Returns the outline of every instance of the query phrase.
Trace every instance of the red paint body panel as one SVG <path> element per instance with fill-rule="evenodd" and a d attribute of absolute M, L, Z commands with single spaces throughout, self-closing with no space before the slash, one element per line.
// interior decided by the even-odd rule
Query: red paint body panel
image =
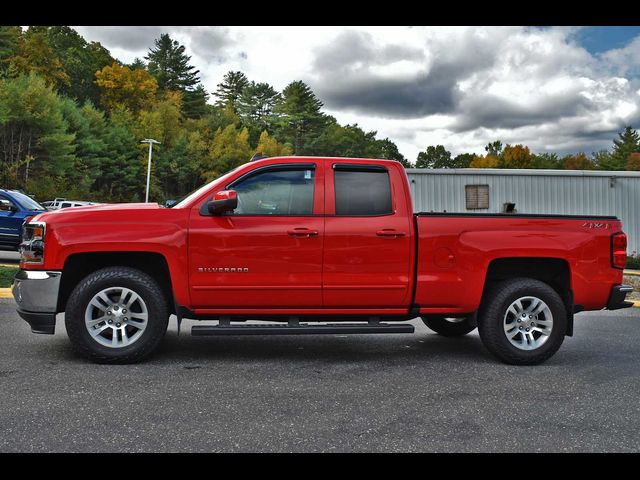
<path fill-rule="evenodd" d="M 323 307 L 328 308 L 391 308 L 406 307 L 410 304 L 413 291 L 414 249 L 414 226 L 411 199 L 405 195 L 409 190 L 406 174 L 398 162 L 386 162 L 391 185 L 393 215 L 351 217 L 336 216 L 334 178 L 331 174 L 327 175 L 325 203 L 328 214 L 326 218 L 323 271 Z M 334 161 L 327 160 L 325 170 L 330 173 L 334 164 L 339 163 L 358 164 L 371 162 L 339 159 Z M 403 236 L 379 236 L 377 232 L 388 230 L 406 234 Z"/>
<path fill-rule="evenodd" d="M 587 310 L 601 309 L 606 305 L 612 286 L 622 283 L 622 270 L 612 268 L 610 261 L 610 237 L 613 232 L 619 231 L 621 226 L 619 220 L 606 220 L 611 228 L 593 229 L 583 226 L 586 220 L 561 218 L 491 217 L 461 217 L 419 216 L 417 220 L 419 236 L 418 247 L 418 270 L 415 302 L 420 305 L 422 313 L 466 313 L 476 310 L 481 299 L 486 273 L 491 262 L 499 258 L 528 257 L 554 258 L 567 261 L 571 274 L 571 285 L 574 295 L 574 303 L 582 305 Z"/>
<path fill-rule="evenodd" d="M 318 315 L 360 314 L 365 315 L 400 315 L 408 313 L 413 304 L 418 304 L 422 313 L 467 313 L 475 311 L 480 303 L 487 271 L 492 261 L 500 258 L 533 257 L 561 259 L 568 263 L 574 302 L 589 310 L 605 308 L 612 286 L 622 283 L 622 270 L 611 267 L 611 235 L 622 230 L 619 220 L 602 220 L 596 229 L 583 219 L 562 218 L 467 216 L 414 216 L 406 174 L 400 164 L 394 161 L 340 158 L 290 157 L 265 159 L 245 164 L 195 192 L 170 210 L 154 204 L 125 204 L 90 206 L 44 213 L 31 220 L 46 222 L 44 265 L 20 265 L 26 269 L 63 270 L 68 257 L 79 252 L 154 252 L 166 258 L 177 303 L 201 315 L 301 314 Z M 289 163 L 315 164 L 313 214 L 306 216 L 247 215 L 211 216 L 200 213 L 206 202 L 236 179 L 253 169 Z M 376 165 L 386 167 L 391 181 L 392 214 L 377 216 L 336 216 L 333 165 L 337 163 Z M 298 235 L 300 228 L 310 230 L 312 235 Z M 403 234 L 399 236 L 384 235 L 390 230 Z"/>

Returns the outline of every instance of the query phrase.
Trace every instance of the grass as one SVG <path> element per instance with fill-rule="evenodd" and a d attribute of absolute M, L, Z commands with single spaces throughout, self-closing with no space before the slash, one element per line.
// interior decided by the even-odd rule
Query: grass
<path fill-rule="evenodd" d="M 0 288 L 4 288 L 11 287 L 13 282 L 13 278 L 19 269 L 17 266 L 15 267 L 0 266 Z"/>

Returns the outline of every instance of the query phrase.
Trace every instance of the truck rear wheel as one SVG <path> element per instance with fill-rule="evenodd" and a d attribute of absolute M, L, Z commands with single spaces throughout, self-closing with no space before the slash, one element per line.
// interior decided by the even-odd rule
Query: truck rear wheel
<path fill-rule="evenodd" d="M 518 365 L 530 365 L 542 363 L 554 354 L 560 347 L 564 339 L 567 323 L 566 308 L 558 293 L 548 285 L 538 280 L 527 278 L 516 278 L 499 282 L 486 292 L 478 316 L 478 329 L 482 342 L 489 351 L 506 363 Z"/>
<path fill-rule="evenodd" d="M 139 270 L 127 267 L 108 267 L 92 273 L 79 282 L 71 294 L 67 303 L 65 318 L 66 329 L 75 351 L 86 358 L 98 363 L 133 363 L 141 360 L 151 354 L 159 345 L 167 330 L 169 315 L 166 298 L 156 281 L 149 275 Z"/>
<path fill-rule="evenodd" d="M 476 320 L 476 314 L 466 317 L 453 318 L 436 315 L 430 315 L 421 317 L 426 326 L 437 333 L 444 336 L 451 337 L 455 337 L 465 335 L 475 330 L 477 325 Z"/>

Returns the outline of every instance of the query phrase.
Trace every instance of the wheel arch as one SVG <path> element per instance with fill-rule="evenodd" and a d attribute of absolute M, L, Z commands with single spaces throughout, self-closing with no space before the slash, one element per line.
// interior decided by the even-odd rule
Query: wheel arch
<path fill-rule="evenodd" d="M 66 258 L 64 265 L 58 297 L 57 312 L 65 311 L 70 294 L 78 283 L 88 275 L 102 268 L 118 266 L 135 268 L 148 274 L 157 281 L 166 297 L 170 313 L 175 313 L 175 303 L 172 283 L 169 266 L 166 258 L 161 253 L 137 251 L 107 251 L 103 252 L 90 252 L 73 254 Z"/>
<path fill-rule="evenodd" d="M 575 307 L 573 301 L 573 293 L 571 283 L 571 270 L 568 262 L 565 258 L 547 257 L 504 257 L 491 260 L 487 269 L 482 295 L 482 299 L 495 283 L 512 278 L 523 277 L 535 279 L 547 284 L 559 294 L 565 306 L 567 314 L 567 336 L 573 336 L 573 318 Z"/>

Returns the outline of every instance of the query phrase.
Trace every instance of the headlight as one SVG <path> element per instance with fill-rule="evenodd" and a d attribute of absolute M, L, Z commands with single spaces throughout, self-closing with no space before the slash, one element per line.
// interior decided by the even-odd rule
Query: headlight
<path fill-rule="evenodd" d="M 46 226 L 45 222 L 35 222 L 27 223 L 23 223 L 22 241 L 20 245 L 21 263 L 32 264 L 44 264 L 44 246 Z"/>

